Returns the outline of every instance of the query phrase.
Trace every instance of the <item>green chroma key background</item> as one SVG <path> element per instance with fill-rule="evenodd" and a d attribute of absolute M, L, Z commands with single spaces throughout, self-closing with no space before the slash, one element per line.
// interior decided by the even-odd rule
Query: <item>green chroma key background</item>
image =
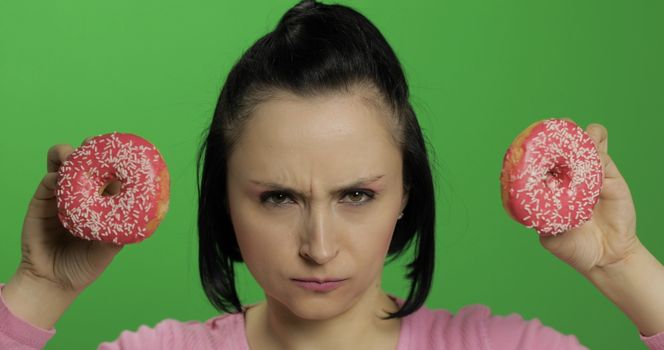
<path fill-rule="evenodd" d="M 603 123 L 610 131 L 609 151 L 630 186 L 637 207 L 639 237 L 653 254 L 664 262 L 664 236 L 661 221 L 662 203 L 664 88 L 664 2 L 636 0 L 628 2 L 586 1 L 400 1 L 342 1 L 359 9 L 381 29 L 402 61 L 412 92 L 412 101 L 431 148 L 436 173 L 437 199 L 436 275 L 427 306 L 456 312 L 462 306 L 477 303 L 488 305 L 497 316 L 516 312 L 528 319 L 535 318 L 563 333 L 575 335 L 590 349 L 645 349 L 632 322 L 587 280 L 541 247 L 534 231 L 523 228 L 507 216 L 500 202 L 499 177 L 503 154 L 514 137 L 531 122 L 548 117 L 569 117 L 584 127 L 591 122 Z M 55 327 L 57 332 L 46 349 L 93 349 L 103 341 L 116 340 L 122 330 L 136 330 L 142 323 L 151 326 L 166 318 L 203 321 L 217 314 L 205 298 L 199 283 L 197 265 L 195 153 L 211 117 L 219 90 L 232 63 L 259 37 L 271 29 L 292 1 L 126 1 L 100 2 L 72 0 L 43 2 L 0 1 L 0 223 L 0 281 L 8 282 L 20 259 L 20 227 L 29 201 L 45 171 L 47 149 L 53 144 L 66 143 L 78 146 L 85 137 L 118 130 L 139 134 L 153 142 L 164 155 L 172 175 L 171 209 L 152 238 L 124 249 L 105 273 L 78 298 Z M 384 289 L 405 298 L 408 286 L 402 274 L 408 255 L 385 268 Z M 245 304 L 263 299 L 263 294 L 242 264 L 237 288 Z"/>

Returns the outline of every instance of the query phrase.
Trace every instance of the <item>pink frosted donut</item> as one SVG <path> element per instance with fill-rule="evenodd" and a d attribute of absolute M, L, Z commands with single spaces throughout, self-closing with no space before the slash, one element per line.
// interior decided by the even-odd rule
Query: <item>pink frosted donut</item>
<path fill-rule="evenodd" d="M 169 203 L 170 176 L 166 164 L 156 147 L 141 137 L 131 134 L 114 132 L 91 138 L 75 150 L 59 168 L 56 192 L 58 215 L 64 227 L 73 235 L 83 239 L 110 242 L 120 245 L 139 242 L 149 237 L 156 229 L 167 212 Z M 120 192 L 110 195 L 106 192 L 109 185 L 116 187 L 119 183 Z"/>
<path fill-rule="evenodd" d="M 504 208 L 512 218 L 529 228 L 534 228 L 541 236 L 552 236 L 579 226 L 591 218 L 593 208 L 598 200 L 603 178 L 603 170 L 598 152 L 591 138 L 584 130 L 569 119 L 547 119 L 532 124 L 517 136 L 505 154 L 500 178 L 502 199 Z"/>

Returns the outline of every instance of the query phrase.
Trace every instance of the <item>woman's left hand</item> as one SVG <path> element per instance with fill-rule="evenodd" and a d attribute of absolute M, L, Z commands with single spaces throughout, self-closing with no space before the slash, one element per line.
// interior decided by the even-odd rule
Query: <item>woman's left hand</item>
<path fill-rule="evenodd" d="M 596 270 L 624 260 L 634 252 L 639 241 L 636 235 L 636 214 L 632 198 L 627 184 L 608 154 L 608 136 L 607 129 L 599 124 L 590 124 L 586 129 L 597 147 L 604 171 L 603 182 L 598 201 L 593 210 L 591 219 L 579 227 L 566 231 L 555 236 L 540 237 L 541 244 L 554 255 L 586 276 Z"/>

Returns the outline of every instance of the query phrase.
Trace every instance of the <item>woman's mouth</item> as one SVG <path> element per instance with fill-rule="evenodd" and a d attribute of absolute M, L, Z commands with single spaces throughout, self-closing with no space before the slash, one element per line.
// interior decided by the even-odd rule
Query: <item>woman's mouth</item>
<path fill-rule="evenodd" d="M 346 279 L 313 279 L 291 279 L 295 284 L 307 290 L 317 292 L 329 292 L 343 285 Z"/>

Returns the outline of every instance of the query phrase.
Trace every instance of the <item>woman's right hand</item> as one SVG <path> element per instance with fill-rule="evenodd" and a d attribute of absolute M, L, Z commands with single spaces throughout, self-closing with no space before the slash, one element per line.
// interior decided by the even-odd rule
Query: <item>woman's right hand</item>
<path fill-rule="evenodd" d="M 65 229 L 59 219 L 55 193 L 58 169 L 67 158 L 74 150 L 71 145 L 55 145 L 48 150 L 47 159 L 47 171 L 30 202 L 27 213 L 24 220 L 21 240 L 22 256 L 17 273 L 23 274 L 27 277 L 39 282 L 45 282 L 65 291 L 79 293 L 99 277 L 123 246 L 105 242 L 85 240 L 74 236 Z"/>
<path fill-rule="evenodd" d="M 0 294 L 9 310 L 17 317 L 33 325 L 46 330 L 51 329 L 69 306 L 85 288 L 97 279 L 110 263 L 123 246 L 97 241 L 90 241 L 76 237 L 69 233 L 59 220 L 55 194 L 58 169 L 74 150 L 71 145 L 56 145 L 49 149 L 47 157 L 47 172 L 40 183 L 31 200 L 24 220 L 21 240 L 22 252 L 21 259 L 17 271 L 8 283 L 2 287 Z M 110 195 L 119 192 L 118 187 L 111 190 L 106 188 Z"/>

